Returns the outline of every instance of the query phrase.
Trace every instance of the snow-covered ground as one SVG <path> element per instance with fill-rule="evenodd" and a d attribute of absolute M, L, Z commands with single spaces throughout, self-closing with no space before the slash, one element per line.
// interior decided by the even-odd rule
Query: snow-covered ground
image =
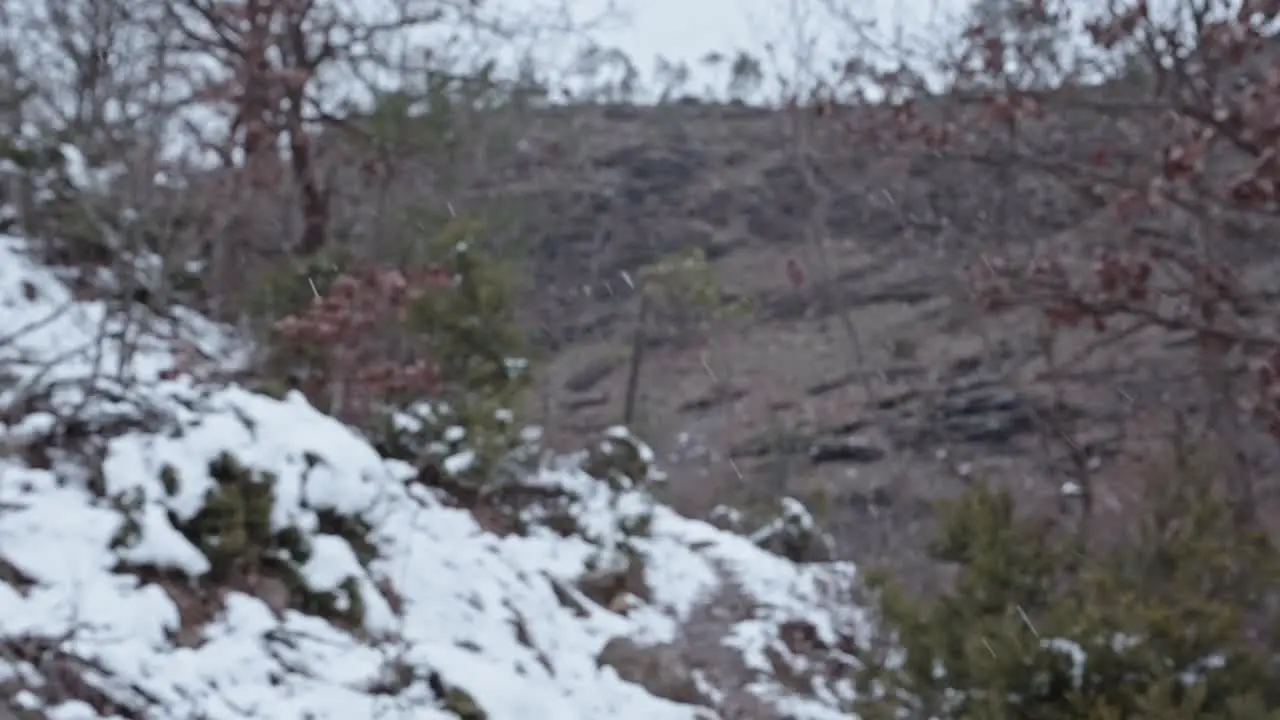
<path fill-rule="evenodd" d="M 0 689 L 19 690 L 16 705 L 59 720 L 108 717 L 169 719 L 484 718 L 491 720 L 673 720 L 717 715 L 657 697 L 596 660 L 609 639 L 627 635 L 647 644 L 676 640 L 690 615 L 728 586 L 751 597 L 749 617 L 733 617 L 724 642 L 750 668 L 752 691 L 786 708 L 778 717 L 837 718 L 846 687 L 832 677 L 801 696 L 788 697 L 771 678 L 780 624 L 801 619 L 831 643 L 861 622 L 856 608 L 832 600 L 854 569 L 840 564 L 797 565 L 764 551 L 747 539 L 654 505 L 642 490 L 618 492 L 569 463 L 532 470 L 527 483 L 570 496 L 579 531 L 566 536 L 541 528 L 500 537 L 483 529 L 472 512 L 450 506 L 414 481 L 415 468 L 382 457 L 357 433 L 314 409 L 299 394 L 277 399 L 213 381 L 199 355 L 233 363 L 243 350 L 234 337 L 195 315 L 178 313 L 170 322 L 125 323 L 100 304 L 76 301 L 55 273 L 28 260 L 18 238 L 0 236 Z M 192 593 L 215 561 L 184 533 L 206 504 L 224 453 L 247 469 L 274 477 L 271 532 L 296 531 L 307 551 L 293 556 L 308 592 L 324 594 L 338 613 L 361 605 L 362 627 L 349 628 L 270 600 L 267 593 L 226 590 L 193 631 Z M 589 566 L 620 543 L 618 526 L 635 513 L 652 513 L 648 531 L 627 540 L 645 561 L 649 601 L 601 608 L 575 588 Z M 72 433 L 71 416 L 80 432 L 105 438 L 94 463 L 56 450 Z M 372 558 L 321 519 L 354 518 L 371 528 Z"/>

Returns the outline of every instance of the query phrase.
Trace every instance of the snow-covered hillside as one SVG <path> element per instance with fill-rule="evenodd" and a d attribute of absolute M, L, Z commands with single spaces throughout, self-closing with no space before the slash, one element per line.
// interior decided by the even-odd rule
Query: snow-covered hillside
<path fill-rule="evenodd" d="M 861 618 L 846 594 L 854 569 L 840 564 L 797 565 L 760 549 L 750 540 L 656 506 L 646 492 L 593 478 L 572 458 L 532 469 L 522 489 L 556 501 L 517 531 L 504 533 L 419 480 L 417 468 L 381 457 L 359 434 L 315 410 L 299 394 L 276 399 L 215 381 L 217 364 L 234 362 L 241 350 L 234 337 L 191 314 L 125 320 L 101 303 L 79 302 L 53 272 L 28 260 L 21 240 L 0 236 L 0 717 L 210 719 L 466 718 L 470 720 L 652 720 L 715 717 L 840 718 L 850 690 L 840 674 Z M 638 666 L 684 681 L 680 694 L 646 681 Z M 619 588 L 603 597 L 588 587 L 616 566 Z"/>

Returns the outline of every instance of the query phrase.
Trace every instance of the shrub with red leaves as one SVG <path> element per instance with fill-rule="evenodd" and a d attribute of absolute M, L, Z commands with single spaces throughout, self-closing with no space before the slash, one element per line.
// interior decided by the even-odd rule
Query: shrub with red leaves
<path fill-rule="evenodd" d="M 399 270 L 379 269 L 341 274 L 324 295 L 316 297 L 305 312 L 284 317 L 275 324 L 277 338 L 283 348 L 294 350 L 313 361 L 301 388 L 315 401 L 322 401 L 329 412 L 345 420 L 356 422 L 366 418 L 376 405 L 410 397 L 428 397 L 440 389 L 442 380 L 437 363 L 428 357 L 405 361 L 389 359 L 380 340 L 388 335 L 388 330 L 404 324 L 414 303 L 426 293 L 449 285 L 449 275 L 437 268 L 409 274 Z"/>

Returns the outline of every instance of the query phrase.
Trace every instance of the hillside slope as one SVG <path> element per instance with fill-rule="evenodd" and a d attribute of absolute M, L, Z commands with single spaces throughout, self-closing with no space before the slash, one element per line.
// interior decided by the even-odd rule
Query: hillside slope
<path fill-rule="evenodd" d="M 750 313 L 700 324 L 674 313 L 652 312 L 645 325 L 636 430 L 690 482 L 671 490 L 671 502 L 696 515 L 729 498 L 744 507 L 790 493 L 825 506 L 824 520 L 848 558 L 902 565 L 904 549 L 918 547 L 931 526 L 929 501 L 957 493 L 971 475 L 989 478 L 1043 502 L 1058 503 L 1057 487 L 1085 461 L 1103 476 L 1167 437 L 1163 416 L 1203 410 L 1196 378 L 1198 355 L 1189 333 L 1140 331 L 1120 322 L 1101 335 L 1090 328 L 1058 332 L 1050 362 L 1041 314 L 1026 308 L 988 314 L 976 302 L 972 273 L 996 257 L 1015 265 L 1048 250 L 1086 264 L 1098 249 L 1130 250 L 1135 239 L 1109 210 L 1091 158 L 1110 156 L 1117 184 L 1138 183 L 1172 133 L 1166 116 L 1127 104 L 1139 91 L 1122 85 L 1062 94 L 1014 140 L 968 116 L 959 99 L 940 97 L 912 106 L 923 120 L 954 119 L 969 137 L 965 147 L 933 151 L 924 144 L 894 140 L 888 109 L 850 107 L 821 122 L 806 113 L 717 105 L 554 109 L 528 127 L 533 146 L 570 148 L 532 162 L 527 185 L 546 214 L 527 223 L 539 243 L 532 262 L 538 276 L 529 305 L 539 307 L 551 360 L 542 380 L 551 435 L 572 442 L 622 418 L 638 314 L 636 291 L 626 279 L 664 255 L 700 248 L 725 299 L 750 301 Z M 1268 245 L 1272 230 L 1242 222 L 1207 244 L 1260 292 L 1276 290 L 1277 258 Z M 1193 220 L 1169 211 L 1150 223 L 1185 235 Z M 1259 463 L 1278 462 L 1259 432 Z M 862 130 L 890 127 L 871 140 Z M 1240 170 L 1224 160 L 1223 177 Z"/>
<path fill-rule="evenodd" d="M 575 457 L 532 465 L 522 490 L 543 500 L 522 509 L 518 532 L 500 532 L 420 479 L 415 468 L 383 458 L 360 436 L 293 395 L 275 400 L 213 379 L 243 351 L 233 336 L 188 313 L 123 320 L 118 308 L 76 300 L 51 270 L 30 263 L 18 238 L 0 237 L 0 665 L 0 717 L 70 720 L 97 718 L 322 720 L 368 717 L 488 719 L 839 718 L 850 689 L 837 679 L 863 618 L 847 594 L 855 569 L 846 563 L 795 565 L 740 537 L 656 505 L 643 483 L 631 487 L 590 476 Z M 192 355 L 221 361 L 194 365 Z"/>

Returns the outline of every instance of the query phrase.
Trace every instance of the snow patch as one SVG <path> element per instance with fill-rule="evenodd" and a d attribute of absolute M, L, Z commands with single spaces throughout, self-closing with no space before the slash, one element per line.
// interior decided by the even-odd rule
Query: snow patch
<path fill-rule="evenodd" d="M 48 390 L 47 408 L 0 426 L 0 443 L 23 444 L 58 425 L 52 413 L 70 409 L 93 418 L 155 410 L 153 420 L 105 437 L 101 467 L 31 467 L 15 453 L 0 453 L 0 557 L 29 581 L 29 587 L 0 584 L 0 640 L 33 639 L 84 664 L 97 690 L 122 706 L 146 709 L 148 718 L 225 720 L 377 717 L 387 710 L 423 720 L 455 717 L 438 695 L 441 685 L 469 695 L 490 720 L 600 720 L 689 720 L 704 716 L 699 709 L 659 698 L 597 666 L 596 656 L 608 640 L 621 634 L 656 642 L 673 639 L 687 617 L 728 581 L 750 594 L 759 610 L 736 625 L 729 640 L 762 673 L 769 672 L 763 649 L 776 640 L 778 623 L 800 617 L 829 635 L 860 621 L 855 607 L 838 616 L 829 603 L 831 587 L 852 577 L 853 568 L 842 564 L 798 565 L 764 552 L 750 541 L 658 506 L 643 489 L 616 489 L 567 462 L 531 473 L 527 485 L 565 491 L 582 532 L 569 538 L 537 526 L 526 535 L 492 535 L 467 510 L 449 506 L 413 485 L 414 467 L 382 458 L 358 433 L 318 411 L 297 393 L 275 400 L 236 386 L 212 387 L 182 370 L 175 344 L 191 344 L 210 357 L 236 358 L 242 349 L 230 332 L 192 314 L 175 310 L 165 343 L 140 335 L 123 344 L 102 339 L 116 322 L 102 303 L 76 301 L 54 273 L 29 261 L 18 238 L 0 237 L 0 370 L 15 379 L 0 386 L 0 407 Z M 217 613 L 196 629 L 198 642 L 177 641 L 193 610 L 183 588 L 195 588 L 211 571 L 211 558 L 181 529 L 200 514 L 218 481 L 213 469 L 226 456 L 271 485 L 271 531 L 300 533 L 308 548 L 298 572 L 307 590 L 333 594 L 339 611 L 361 604 L 363 627 L 344 629 L 316 615 L 278 607 L 238 589 L 223 593 Z M 590 603 L 568 608 L 560 589 L 574 586 L 594 557 L 624 544 L 645 559 L 652 600 L 623 615 Z M 85 699 L 55 703 L 41 699 L 36 677 L 14 701 L 67 720 L 110 717 Z M 332 514 L 364 522 L 376 557 L 368 558 L 342 533 L 321 527 Z M 797 719 L 835 717 L 834 701 L 791 702 L 786 712 Z M 31 676 L 34 668 L 3 657 L 0 678 Z M 605 442 L 631 443 L 631 435 L 615 427 Z M 167 573 L 164 583 L 129 569 L 144 567 Z M 128 383 L 100 369 L 125 366 Z M 464 451 L 446 463 L 464 468 L 471 463 Z M 449 442 L 465 439 L 456 427 Z"/>

